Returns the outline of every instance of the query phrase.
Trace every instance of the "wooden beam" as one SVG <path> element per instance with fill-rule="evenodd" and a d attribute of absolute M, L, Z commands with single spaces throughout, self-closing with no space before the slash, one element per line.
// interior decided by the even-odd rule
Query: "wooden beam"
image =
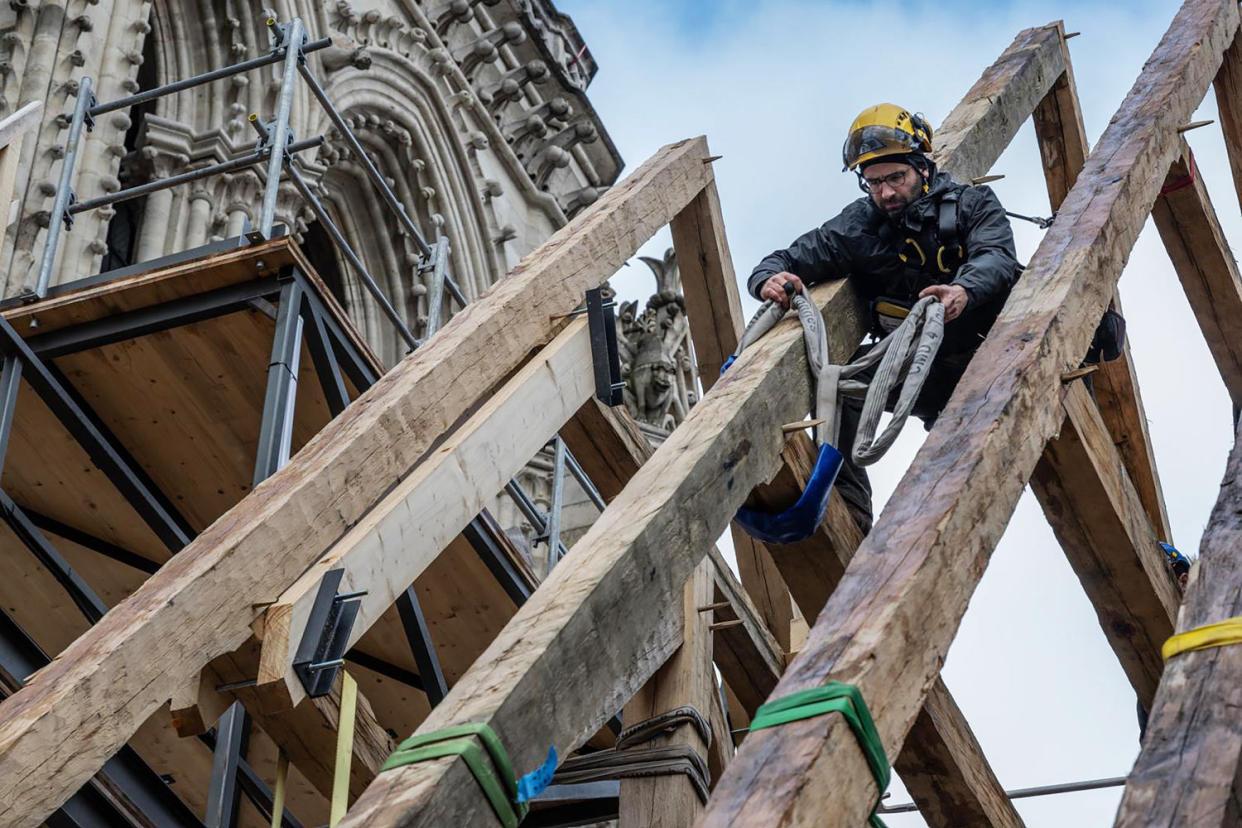
<path fill-rule="evenodd" d="M 1046 26 L 1024 30 L 967 93 L 934 134 L 935 156 L 942 168 L 951 172 L 956 180 L 968 181 L 986 174 L 1037 104 L 1065 71 L 1062 29 L 1058 22 Z"/>
<path fill-rule="evenodd" d="M 705 559 L 699 563 L 684 588 L 681 603 L 684 631 L 682 644 L 624 709 L 623 719 L 629 726 L 682 706 L 692 706 L 709 719 L 716 688 L 712 665 L 712 634 L 709 630 L 710 614 L 700 613 L 697 608 L 712 600 L 714 591 L 712 562 Z M 667 826 L 690 826 L 701 812 L 703 804 L 690 780 L 682 773 L 621 780 L 618 825 L 622 828 L 641 828 Z M 657 737 L 647 747 L 687 746 L 707 760 L 708 746 L 694 727 L 684 724 L 670 733 Z"/>
<path fill-rule="evenodd" d="M 1092 154 L 991 333 L 833 595 L 797 659 L 789 666 L 775 694 L 783 695 L 836 680 L 857 685 L 870 708 L 887 753 L 894 756 L 932 684 L 977 582 L 1045 445 L 1063 420 L 1058 390 L 1062 373 L 1077 366 L 1168 168 L 1180 148 L 1177 131 L 1200 101 L 1238 27 L 1238 9 L 1231 0 L 1192 0 L 1184 5 Z M 703 826 L 861 823 L 879 795 L 853 733 L 838 714 L 797 721 L 751 734 L 727 769 L 702 820 Z"/>
<path fill-rule="evenodd" d="M 973 733 L 942 680 L 938 679 L 931 688 L 894 765 L 925 821 L 930 825 L 945 828 L 956 826 L 995 826 L 1007 828 L 1021 828 L 1024 824 L 987 762 Z"/>
<path fill-rule="evenodd" d="M 744 327 L 740 296 L 730 253 L 717 189 L 713 180 L 671 224 L 672 234 L 699 375 L 705 392 L 713 386 L 725 360 L 736 348 Z M 786 652 L 790 645 L 790 627 L 793 615 L 787 588 L 763 546 L 735 525 L 731 531 L 741 581 L 757 604 L 768 626 Z"/>
<path fill-rule="evenodd" d="M 1242 776 L 1242 730 L 1238 724 L 1237 710 L 1242 706 L 1242 648 L 1232 645 L 1193 651 L 1173 657 L 1167 662 L 1137 761 L 1130 775 L 1114 825 L 1130 827 L 1160 825 L 1234 826 L 1242 822 L 1242 803 L 1237 782 Z M 1242 615 L 1242 559 L 1237 554 L 1242 538 L 1242 442 L 1235 442 L 1217 501 L 1201 542 L 1199 559 L 1193 569 L 1176 629 L 1183 631 Z"/>
<path fill-rule="evenodd" d="M 664 662 L 680 637 L 681 619 L 663 611 L 729 521 L 751 487 L 772 473 L 783 439 L 778 424 L 802 417 L 810 406 L 810 391 L 800 327 L 791 319 L 748 350 L 668 438 L 479 659 L 419 729 L 424 733 L 463 721 L 487 722 L 500 736 L 519 770 L 541 760 L 549 740 L 562 754 L 581 743 Z M 471 824 L 486 817 L 489 808 L 461 761 L 437 760 L 383 772 L 348 814 L 344 826 Z M 862 312 L 856 301 L 839 282 L 812 289 L 812 300 L 832 319 Z"/>
<path fill-rule="evenodd" d="M 965 825 L 978 826 L 1021 826 L 1023 822 L 1006 795 L 964 717 L 941 678 L 937 677 L 893 764 L 926 821 L 937 828 Z M 808 619 L 817 619 L 865 537 L 835 492 L 828 514 L 813 537 L 801 543 L 772 547 L 786 580 L 798 584 L 798 606 Z M 799 491 L 810 477 L 816 458 L 816 449 L 805 433 L 797 433 L 787 443 L 781 455 L 794 479 L 795 491 Z M 783 482 L 780 477 L 767 488 L 771 489 Z"/>
<path fill-rule="evenodd" d="M 1118 360 L 1101 364 L 1092 379 L 1095 401 L 1141 499 L 1150 521 L 1162 540 L 1173 541 L 1129 344 L 1128 338 Z M 1065 71 L 1035 109 L 1033 119 L 1042 157 L 1051 209 L 1057 212 L 1081 170 L 1089 151 L 1068 48 L 1061 25 L 1057 23 Z M 1115 290 L 1111 307 L 1120 313 L 1122 305 Z"/>
<path fill-rule="evenodd" d="M 1213 84 L 1236 196 L 1242 206 L 1242 33 L 1239 33 L 1227 50 Z"/>
<path fill-rule="evenodd" d="M 1089 393 L 1080 381 L 1068 386 L 1063 403 L 1067 417 L 1059 435 L 1049 441 L 1029 483 L 1095 609 L 1104 632 L 1145 709 L 1149 709 L 1163 668 L 1160 647 L 1172 632 L 1180 596 L 1154 530 Z"/>
<path fill-rule="evenodd" d="M 723 558 L 714 548 L 708 553 L 714 567 L 715 601 L 728 602 L 729 610 L 724 612 L 704 613 L 715 618 L 726 618 L 730 615 L 743 621 L 741 625 L 716 631 L 714 635 L 714 659 L 725 682 L 750 715 L 765 701 L 776 684 L 783 669 L 783 651 Z"/>
<path fill-rule="evenodd" d="M 706 183 L 705 142 L 696 138 L 666 147 L 549 239 L 479 300 L 453 318 L 433 339 L 394 368 L 316 436 L 284 468 L 258 486 L 18 692 L 0 705 L 0 800 L 20 815 L 17 825 L 37 825 L 100 767 L 152 712 L 167 701 L 183 677 L 248 640 L 255 604 L 274 600 L 414 467 L 445 433 L 562 324 L 553 318 L 577 306 L 585 290 L 601 284 L 648 238 L 693 199 Z"/>
<path fill-rule="evenodd" d="M 1181 143 L 1182 152 L 1172 166 L 1165 181 L 1166 192 L 1154 203 L 1152 215 L 1218 369 L 1235 407 L 1242 407 L 1242 277 L 1188 146 L 1183 139 Z"/>
<path fill-rule="evenodd" d="M 253 629 L 263 643 L 257 686 L 269 710 L 287 709 L 300 703 L 306 694 L 292 665 L 324 575 L 331 570 L 343 570 L 339 592 L 366 591 L 358 600 L 358 612 L 346 646 L 352 648 L 449 544 L 557 432 L 595 391 L 590 337 L 586 318 L 577 318 L 540 351 L 443 442 L 292 585 L 254 622 Z"/>

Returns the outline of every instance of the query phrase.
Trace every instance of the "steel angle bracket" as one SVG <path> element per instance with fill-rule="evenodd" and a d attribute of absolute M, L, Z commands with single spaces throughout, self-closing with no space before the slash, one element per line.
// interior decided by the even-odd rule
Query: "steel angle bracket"
<path fill-rule="evenodd" d="M 621 372 L 614 311 L 616 302 L 605 300 L 602 287 L 586 291 L 586 309 L 594 369 L 596 389 L 595 396 L 606 405 L 617 406 L 622 404 L 625 385 Z"/>
<path fill-rule="evenodd" d="M 343 568 L 326 572 L 321 582 L 293 663 L 294 671 L 310 697 L 320 697 L 328 694 L 343 663 L 350 634 L 359 610 L 359 600 L 367 590 L 338 594 L 338 588 L 344 573 Z"/>

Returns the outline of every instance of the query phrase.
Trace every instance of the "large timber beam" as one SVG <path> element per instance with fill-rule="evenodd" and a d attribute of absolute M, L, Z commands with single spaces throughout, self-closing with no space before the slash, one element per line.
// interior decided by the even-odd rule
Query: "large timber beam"
<path fill-rule="evenodd" d="M 1172 537 L 1130 349 L 1128 338 L 1117 360 L 1101 364 L 1091 380 L 1096 404 L 1155 530 L 1163 541 L 1172 542 Z M 1064 72 L 1034 111 L 1033 120 L 1039 144 L 1051 209 L 1056 214 L 1082 168 L 1089 150 L 1067 44 L 1061 24 L 1057 24 L 1063 55 Z M 1113 308 L 1121 313 L 1119 296 L 1114 290 Z"/>
<path fill-rule="evenodd" d="M 418 730 L 425 732 L 462 721 L 486 721 L 498 732 L 520 769 L 537 761 L 545 750 L 530 741 L 534 733 L 563 751 L 582 743 L 620 702 L 632 695 L 675 646 L 679 623 L 658 613 L 678 591 L 701 555 L 728 522 L 747 492 L 776 471 L 781 440 L 776 425 L 804 415 L 809 408 L 804 351 L 794 345 L 797 329 L 787 325 L 776 330 L 741 357 L 637 475 L 575 548 L 591 550 L 570 555 Z M 448 820 L 469 823 L 487 812 L 462 763 L 439 760 L 382 774 L 346 818 L 349 825 L 436 825 Z M 1021 124 L 1017 109 L 1025 117 L 1060 73 L 1060 66 L 1026 73 L 1024 61 L 1014 59 L 1007 68 L 1019 80 L 996 88 L 977 83 L 970 111 L 948 135 L 952 137 L 946 168 L 957 169 L 951 160 L 960 150 L 965 174 L 988 168 Z M 819 306 L 831 305 L 831 352 L 838 361 L 854 352 L 857 336 L 845 342 L 839 331 L 862 323 L 847 319 L 861 310 L 844 282 L 818 287 L 812 294 Z M 1011 47 L 1057 61 L 1055 31 L 1029 30 Z M 608 647 L 598 645 L 602 618 L 608 618 Z M 966 125 L 972 120 L 987 134 L 976 139 Z"/>
<path fill-rule="evenodd" d="M 1164 191 L 1153 207 L 1152 215 L 1207 344 L 1235 407 L 1242 407 L 1242 278 L 1188 145 L 1182 140 L 1180 154 L 1167 175 Z M 1229 136 L 1229 143 L 1242 140 L 1242 134 Z"/>
<path fill-rule="evenodd" d="M 367 591 L 358 600 L 358 612 L 346 646 L 351 648 L 485 506 L 557 432 L 595 391 L 590 336 L 586 318 L 577 318 L 520 369 L 426 459 L 293 584 L 255 621 L 254 631 L 263 642 L 257 688 L 269 709 L 278 710 L 299 704 L 306 694 L 292 666 L 322 579 L 329 570 L 343 569 L 339 591 Z"/>
<path fill-rule="evenodd" d="M 782 695 L 836 680 L 857 685 L 870 708 L 887 753 L 894 756 L 937 673 L 971 595 L 1032 471 L 1063 418 L 1059 395 L 1060 375 L 1078 364 L 1167 171 L 1179 151 L 1178 129 L 1202 99 L 1238 26 L 1238 9 L 1232 0 L 1190 0 L 1181 10 L 1096 147 L 991 333 L 822 614 L 805 647 L 787 671 L 775 694 Z M 738 825 L 858 824 L 874 805 L 878 793 L 856 739 L 838 713 L 753 733 L 744 743 L 719 784 L 701 824 L 708 826 Z"/>
<path fill-rule="evenodd" d="M 1149 708 L 1163 669 L 1160 647 L 1172 632 L 1180 597 L 1157 536 L 1100 415 L 1083 383 L 1075 382 L 1067 388 L 1064 399 L 1066 419 L 1059 435 L 1049 442 L 1029 482 L 1068 559 L 1096 610 L 1101 627 L 1145 709 Z"/>
<path fill-rule="evenodd" d="M 710 176 L 705 140 L 699 138 L 667 146 L 531 254 L 482 298 L 454 317 L 431 341 L 397 365 L 310 441 L 288 465 L 264 481 L 22 689 L 0 705 L 0 808 L 19 816 L 16 825 L 36 825 L 88 779 L 177 688 L 188 674 L 246 642 L 258 605 L 273 601 L 423 459 L 434 443 L 564 323 L 555 316 L 572 311 L 587 290 L 600 284 L 702 190 Z"/>
<path fill-rule="evenodd" d="M 1242 648 L 1232 645 L 1181 653 L 1169 660 L 1153 706 L 1139 756 L 1129 776 L 1115 826 L 1193 825 L 1197 828 L 1235 826 L 1242 823 L 1242 796 L 1237 783 L 1242 776 L 1242 733 L 1236 712 L 1242 707 Z M 1193 570 L 1177 626 L 1179 632 L 1242 615 L 1242 558 L 1237 554 L 1242 538 L 1242 432 L 1238 432 L 1219 495 L 1201 542 L 1199 559 Z"/>

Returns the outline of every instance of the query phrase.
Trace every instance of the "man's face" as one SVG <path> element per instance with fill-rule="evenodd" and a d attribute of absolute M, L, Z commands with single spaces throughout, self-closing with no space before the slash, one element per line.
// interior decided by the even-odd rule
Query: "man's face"
<path fill-rule="evenodd" d="M 892 218 L 899 216 L 905 208 L 922 194 L 924 178 L 920 172 L 910 165 L 903 163 L 878 162 L 868 166 L 862 174 L 874 203 Z"/>

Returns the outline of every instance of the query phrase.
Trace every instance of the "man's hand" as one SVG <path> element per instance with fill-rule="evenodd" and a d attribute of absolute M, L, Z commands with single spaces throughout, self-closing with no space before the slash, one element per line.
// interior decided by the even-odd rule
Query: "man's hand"
<path fill-rule="evenodd" d="M 918 295 L 920 299 L 927 296 L 936 296 L 944 307 L 944 318 L 947 323 L 958 317 L 966 307 L 969 300 L 969 296 L 965 288 L 959 285 L 949 284 L 945 285 L 932 285 L 922 290 Z"/>
<path fill-rule="evenodd" d="M 787 272 L 782 272 L 769 277 L 764 283 L 760 292 L 760 299 L 775 301 L 788 310 L 790 303 L 790 296 L 783 285 L 791 284 L 795 293 L 803 291 L 803 284 L 797 275 Z"/>

